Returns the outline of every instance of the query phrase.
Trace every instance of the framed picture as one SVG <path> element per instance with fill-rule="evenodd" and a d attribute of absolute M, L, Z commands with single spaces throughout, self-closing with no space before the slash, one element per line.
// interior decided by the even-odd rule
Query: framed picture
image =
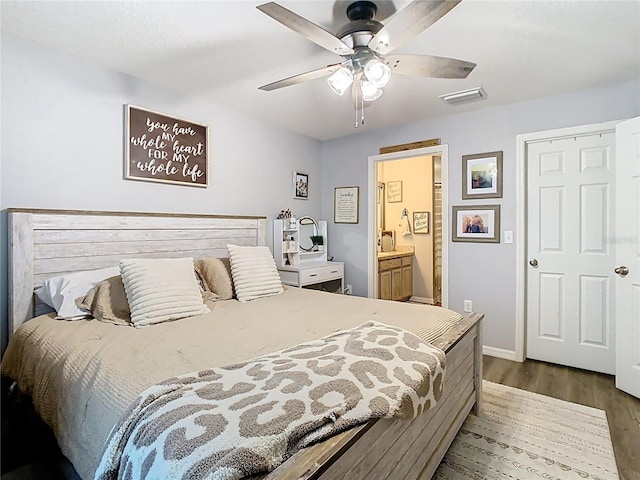
<path fill-rule="evenodd" d="M 356 186 L 352 187 L 336 187 L 334 190 L 334 223 L 346 223 L 355 224 L 359 223 L 359 187 Z"/>
<path fill-rule="evenodd" d="M 502 167 L 503 151 L 498 151 L 479 154 L 462 156 L 462 170 L 463 174 L 462 183 L 462 199 L 502 198 Z"/>
<path fill-rule="evenodd" d="M 402 181 L 390 181 L 386 183 L 387 195 L 387 202 L 391 203 L 402 202 Z"/>
<path fill-rule="evenodd" d="M 430 212 L 413 212 L 413 234 L 429 234 L 430 228 Z"/>
<path fill-rule="evenodd" d="M 293 198 L 297 199 L 301 199 L 308 200 L 309 196 L 309 178 L 308 174 L 303 173 L 295 171 L 293 173 Z"/>
<path fill-rule="evenodd" d="M 500 205 L 475 205 L 470 207 L 464 206 L 452 206 L 452 220 L 453 230 L 452 241 L 457 242 L 469 242 L 500 243 Z"/>
<path fill-rule="evenodd" d="M 124 179 L 131 180 L 165 183 L 207 188 L 208 184 L 208 126 L 203 124 L 132 105 L 125 105 L 125 140 Z"/>

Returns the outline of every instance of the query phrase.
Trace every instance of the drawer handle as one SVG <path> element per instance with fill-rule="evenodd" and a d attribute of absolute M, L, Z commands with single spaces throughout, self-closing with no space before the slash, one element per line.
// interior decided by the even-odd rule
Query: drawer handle
<path fill-rule="evenodd" d="M 330 272 L 332 273 L 338 273 L 338 271 L 336 270 L 332 271 Z"/>
<path fill-rule="evenodd" d="M 318 275 L 317 273 L 312 273 L 314 274 L 310 274 L 310 277 L 314 277 Z"/>

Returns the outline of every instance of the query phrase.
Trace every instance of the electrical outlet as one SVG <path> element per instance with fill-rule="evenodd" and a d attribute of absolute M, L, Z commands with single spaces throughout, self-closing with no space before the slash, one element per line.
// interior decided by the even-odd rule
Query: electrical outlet
<path fill-rule="evenodd" d="M 470 300 L 464 300 L 464 312 L 468 312 L 469 313 L 473 311 L 472 301 Z"/>
<path fill-rule="evenodd" d="M 345 288 L 344 294 L 345 293 L 347 295 L 351 295 L 352 293 L 352 285 L 348 284 L 347 284 Z"/>

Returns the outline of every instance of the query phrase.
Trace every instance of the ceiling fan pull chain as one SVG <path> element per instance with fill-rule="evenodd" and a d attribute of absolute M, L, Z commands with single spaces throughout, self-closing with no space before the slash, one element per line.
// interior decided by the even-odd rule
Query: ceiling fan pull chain
<path fill-rule="evenodd" d="M 359 90 L 357 81 L 354 81 L 352 88 L 354 89 L 355 93 L 355 128 L 357 129 L 359 126 L 359 111 L 358 113 L 359 105 L 358 97 L 359 93 Z"/>
<path fill-rule="evenodd" d="M 361 107 L 361 125 L 363 125 L 365 124 L 365 120 L 364 101 L 364 95 L 361 91 L 361 99 L 360 97 L 361 103 L 360 101 Z"/>

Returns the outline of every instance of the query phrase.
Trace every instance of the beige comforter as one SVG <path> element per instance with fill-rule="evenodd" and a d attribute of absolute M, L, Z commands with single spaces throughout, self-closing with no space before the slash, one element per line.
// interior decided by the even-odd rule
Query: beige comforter
<path fill-rule="evenodd" d="M 2 362 L 2 374 L 18 381 L 21 390 L 31 396 L 36 410 L 54 432 L 63 453 L 70 459 L 82 479 L 89 480 L 93 477 L 111 429 L 138 395 L 150 386 L 170 377 L 211 367 L 228 365 L 321 337 L 340 330 L 357 326 L 371 320 L 407 329 L 428 342 L 462 319 L 457 313 L 441 308 L 331 294 L 305 289 L 287 288 L 283 294 L 246 303 L 231 300 L 215 303 L 210 314 L 138 329 L 102 323 L 95 320 L 68 322 L 55 320 L 50 316 L 42 316 L 27 322 L 12 337 Z"/>

